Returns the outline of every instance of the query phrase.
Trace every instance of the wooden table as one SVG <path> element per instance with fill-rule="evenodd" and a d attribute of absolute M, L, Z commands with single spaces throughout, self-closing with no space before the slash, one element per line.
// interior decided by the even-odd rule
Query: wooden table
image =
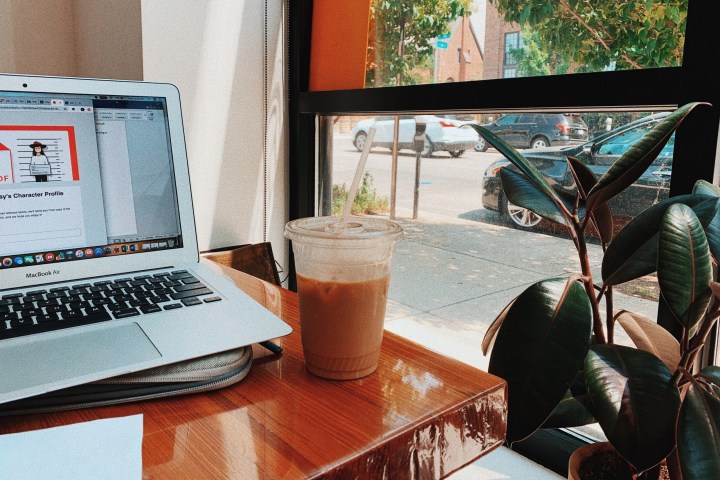
<path fill-rule="evenodd" d="M 104 418 L 144 413 L 143 479 L 352 479 L 419 479 L 442 478 L 502 444 L 506 429 L 506 383 L 498 378 L 433 352 L 389 332 L 385 333 L 378 371 L 362 379 L 351 381 L 329 381 L 312 376 L 303 367 L 296 294 L 218 264 L 246 292 L 290 324 L 294 330 L 292 334 L 276 341 L 285 349 L 281 356 L 275 356 L 259 347 L 255 349 L 255 361 L 249 376 L 238 384 L 213 392 L 131 404 L 50 414 L 0 418 L 0 433 L 24 431 Z"/>

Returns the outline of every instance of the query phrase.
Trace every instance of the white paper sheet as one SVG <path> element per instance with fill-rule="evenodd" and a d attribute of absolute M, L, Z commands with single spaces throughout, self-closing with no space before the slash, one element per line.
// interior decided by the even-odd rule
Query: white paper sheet
<path fill-rule="evenodd" d="M 32 480 L 38 479 L 71 480 L 140 480 L 142 476 L 142 457 L 143 415 L 135 415 L 124 417 L 99 420 L 40 430 L 12 434 L 0 435 L 0 470 L 2 478 Z"/>

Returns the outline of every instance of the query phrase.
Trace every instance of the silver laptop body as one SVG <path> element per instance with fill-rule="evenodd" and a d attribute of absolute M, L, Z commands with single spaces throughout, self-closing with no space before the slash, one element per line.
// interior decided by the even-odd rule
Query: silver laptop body
<path fill-rule="evenodd" d="M 199 260 L 179 93 L 174 85 L 157 83 L 13 75 L 0 75 L 0 370 L 0 403 L 88 382 L 188 359 L 287 335 L 291 328 L 238 289 L 231 281 Z M 82 316 L 92 311 L 109 320 L 82 323 Z"/>

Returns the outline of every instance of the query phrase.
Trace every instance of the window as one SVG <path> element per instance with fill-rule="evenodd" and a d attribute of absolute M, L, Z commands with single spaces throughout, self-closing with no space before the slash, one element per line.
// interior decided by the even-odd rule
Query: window
<path fill-rule="evenodd" d="M 410 113 L 471 114 L 476 122 L 485 123 L 505 112 L 516 116 L 520 112 L 563 114 L 568 123 L 559 120 L 550 122 L 546 126 L 571 125 L 575 116 L 581 118 L 586 126 L 586 142 L 605 133 L 608 118 L 612 129 L 627 125 L 650 112 L 656 113 L 693 100 L 706 100 L 720 106 L 720 93 L 708 79 L 712 77 L 704 55 L 708 44 L 719 46 L 720 41 L 712 34 L 711 18 L 720 18 L 720 6 L 705 2 L 694 2 L 690 10 L 684 58 L 674 60 L 668 68 L 630 69 L 620 61 L 614 62 L 614 69 L 597 68 L 591 73 L 577 65 L 569 69 L 578 75 L 554 75 L 539 78 L 517 75 L 506 80 L 459 82 L 442 85 L 421 85 L 317 94 L 305 92 L 301 74 L 293 78 L 299 82 L 291 92 L 291 107 L 296 109 L 292 119 L 291 160 L 293 169 L 291 215 L 297 217 L 317 214 L 315 192 L 322 191 L 315 182 L 317 172 L 326 167 L 322 156 L 318 157 L 317 171 L 315 144 L 306 140 L 313 137 L 315 121 L 320 125 L 336 122 L 337 132 L 332 143 L 333 157 L 346 157 L 346 166 L 355 164 L 358 153 L 350 138 L 352 129 L 359 119 L 355 115 L 373 113 Z M 676 160 L 670 170 L 672 178 L 665 186 L 667 196 L 689 192 L 697 178 L 712 180 L 713 176 L 718 126 L 718 109 L 713 108 L 687 119 L 673 139 L 674 144 L 661 153 L 661 157 L 670 151 Z M 468 148 L 455 158 L 449 150 L 439 148 L 422 160 L 423 172 L 429 172 L 432 165 L 448 172 L 461 168 L 461 162 L 481 154 Z M 476 185 L 475 195 L 458 193 L 461 189 L 455 187 L 449 196 L 477 203 L 456 214 L 456 221 L 477 222 L 473 217 L 481 212 L 483 189 Z M 410 181 L 416 156 L 414 150 L 401 148 L 398 155 L 399 181 Z M 368 169 L 391 169 L 392 159 L 388 149 L 376 147 Z M 448 270 L 443 278 L 439 268 L 428 272 L 449 288 L 463 288 L 465 278 L 454 277 Z M 389 186 L 377 170 L 372 181 L 378 196 L 388 196 Z M 421 185 L 420 205 L 429 208 L 427 192 L 439 185 L 439 181 Z M 498 50 L 495 78 L 502 77 L 504 66 L 505 44 Z M 476 339 L 479 334 L 463 331 L 460 323 L 453 323 L 447 328 Z M 487 241 L 473 244 L 473 248 L 485 254 L 492 245 Z M 547 254 L 537 250 L 534 260 L 542 264 L 551 262 Z M 467 262 L 457 261 L 456 271 L 468 271 L 470 259 L 463 257 Z M 451 237 L 436 233 L 431 242 L 447 243 Z M 489 164 L 471 165 L 483 178 Z M 520 238 L 525 232 L 507 229 L 508 238 Z M 429 318 L 437 313 L 430 304 L 421 311 Z M 659 180 L 667 181 L 668 169 L 658 168 Z M 467 170 L 462 181 L 480 181 Z M 470 273 L 486 279 L 488 271 L 479 269 Z M 516 28 L 519 42 L 530 35 Z M 341 174 L 336 170 L 332 183 L 342 183 Z M 295 58 L 301 63 L 303 47 L 299 46 Z M 406 219 L 407 206 L 397 215 Z M 552 463 L 554 459 L 537 459 L 544 464 Z M 486 69 L 490 61 L 486 54 L 483 59 Z M 567 127 L 579 135 L 581 128 Z M 474 294 L 483 296 L 476 284 Z M 301 64 L 294 72 L 303 73 Z M 424 297 L 432 302 L 432 294 Z M 405 282 L 414 282 L 409 276 Z M 509 224 L 495 226 L 506 228 Z"/>

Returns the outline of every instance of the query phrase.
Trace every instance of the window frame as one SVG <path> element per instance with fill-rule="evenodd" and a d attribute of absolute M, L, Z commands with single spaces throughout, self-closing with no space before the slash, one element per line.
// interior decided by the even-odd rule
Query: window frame
<path fill-rule="evenodd" d="M 714 180 L 720 113 L 720 90 L 714 86 L 715 76 L 704 52 L 718 50 L 720 38 L 714 34 L 714 19 L 720 18 L 720 3 L 689 0 L 683 63 L 678 67 L 512 78 L 396 87 L 316 92 L 308 92 L 312 0 L 287 1 L 289 42 L 289 220 L 315 215 L 317 198 L 316 175 L 316 142 L 321 151 L 326 152 L 326 143 L 316 138 L 318 124 L 322 128 L 324 116 L 332 115 L 413 113 L 418 114 L 515 111 L 564 112 L 577 109 L 602 111 L 616 107 L 631 111 L 661 109 L 696 101 L 710 102 L 713 107 L 698 109 L 686 119 L 676 132 L 674 157 L 693 160 L 673 163 L 670 196 L 689 193 L 697 179 Z M 543 431 L 523 443 L 517 450 L 562 474 L 567 464 L 566 455 L 581 442 L 570 434 Z M 294 268 L 291 251 L 290 286 L 294 289 Z"/>

